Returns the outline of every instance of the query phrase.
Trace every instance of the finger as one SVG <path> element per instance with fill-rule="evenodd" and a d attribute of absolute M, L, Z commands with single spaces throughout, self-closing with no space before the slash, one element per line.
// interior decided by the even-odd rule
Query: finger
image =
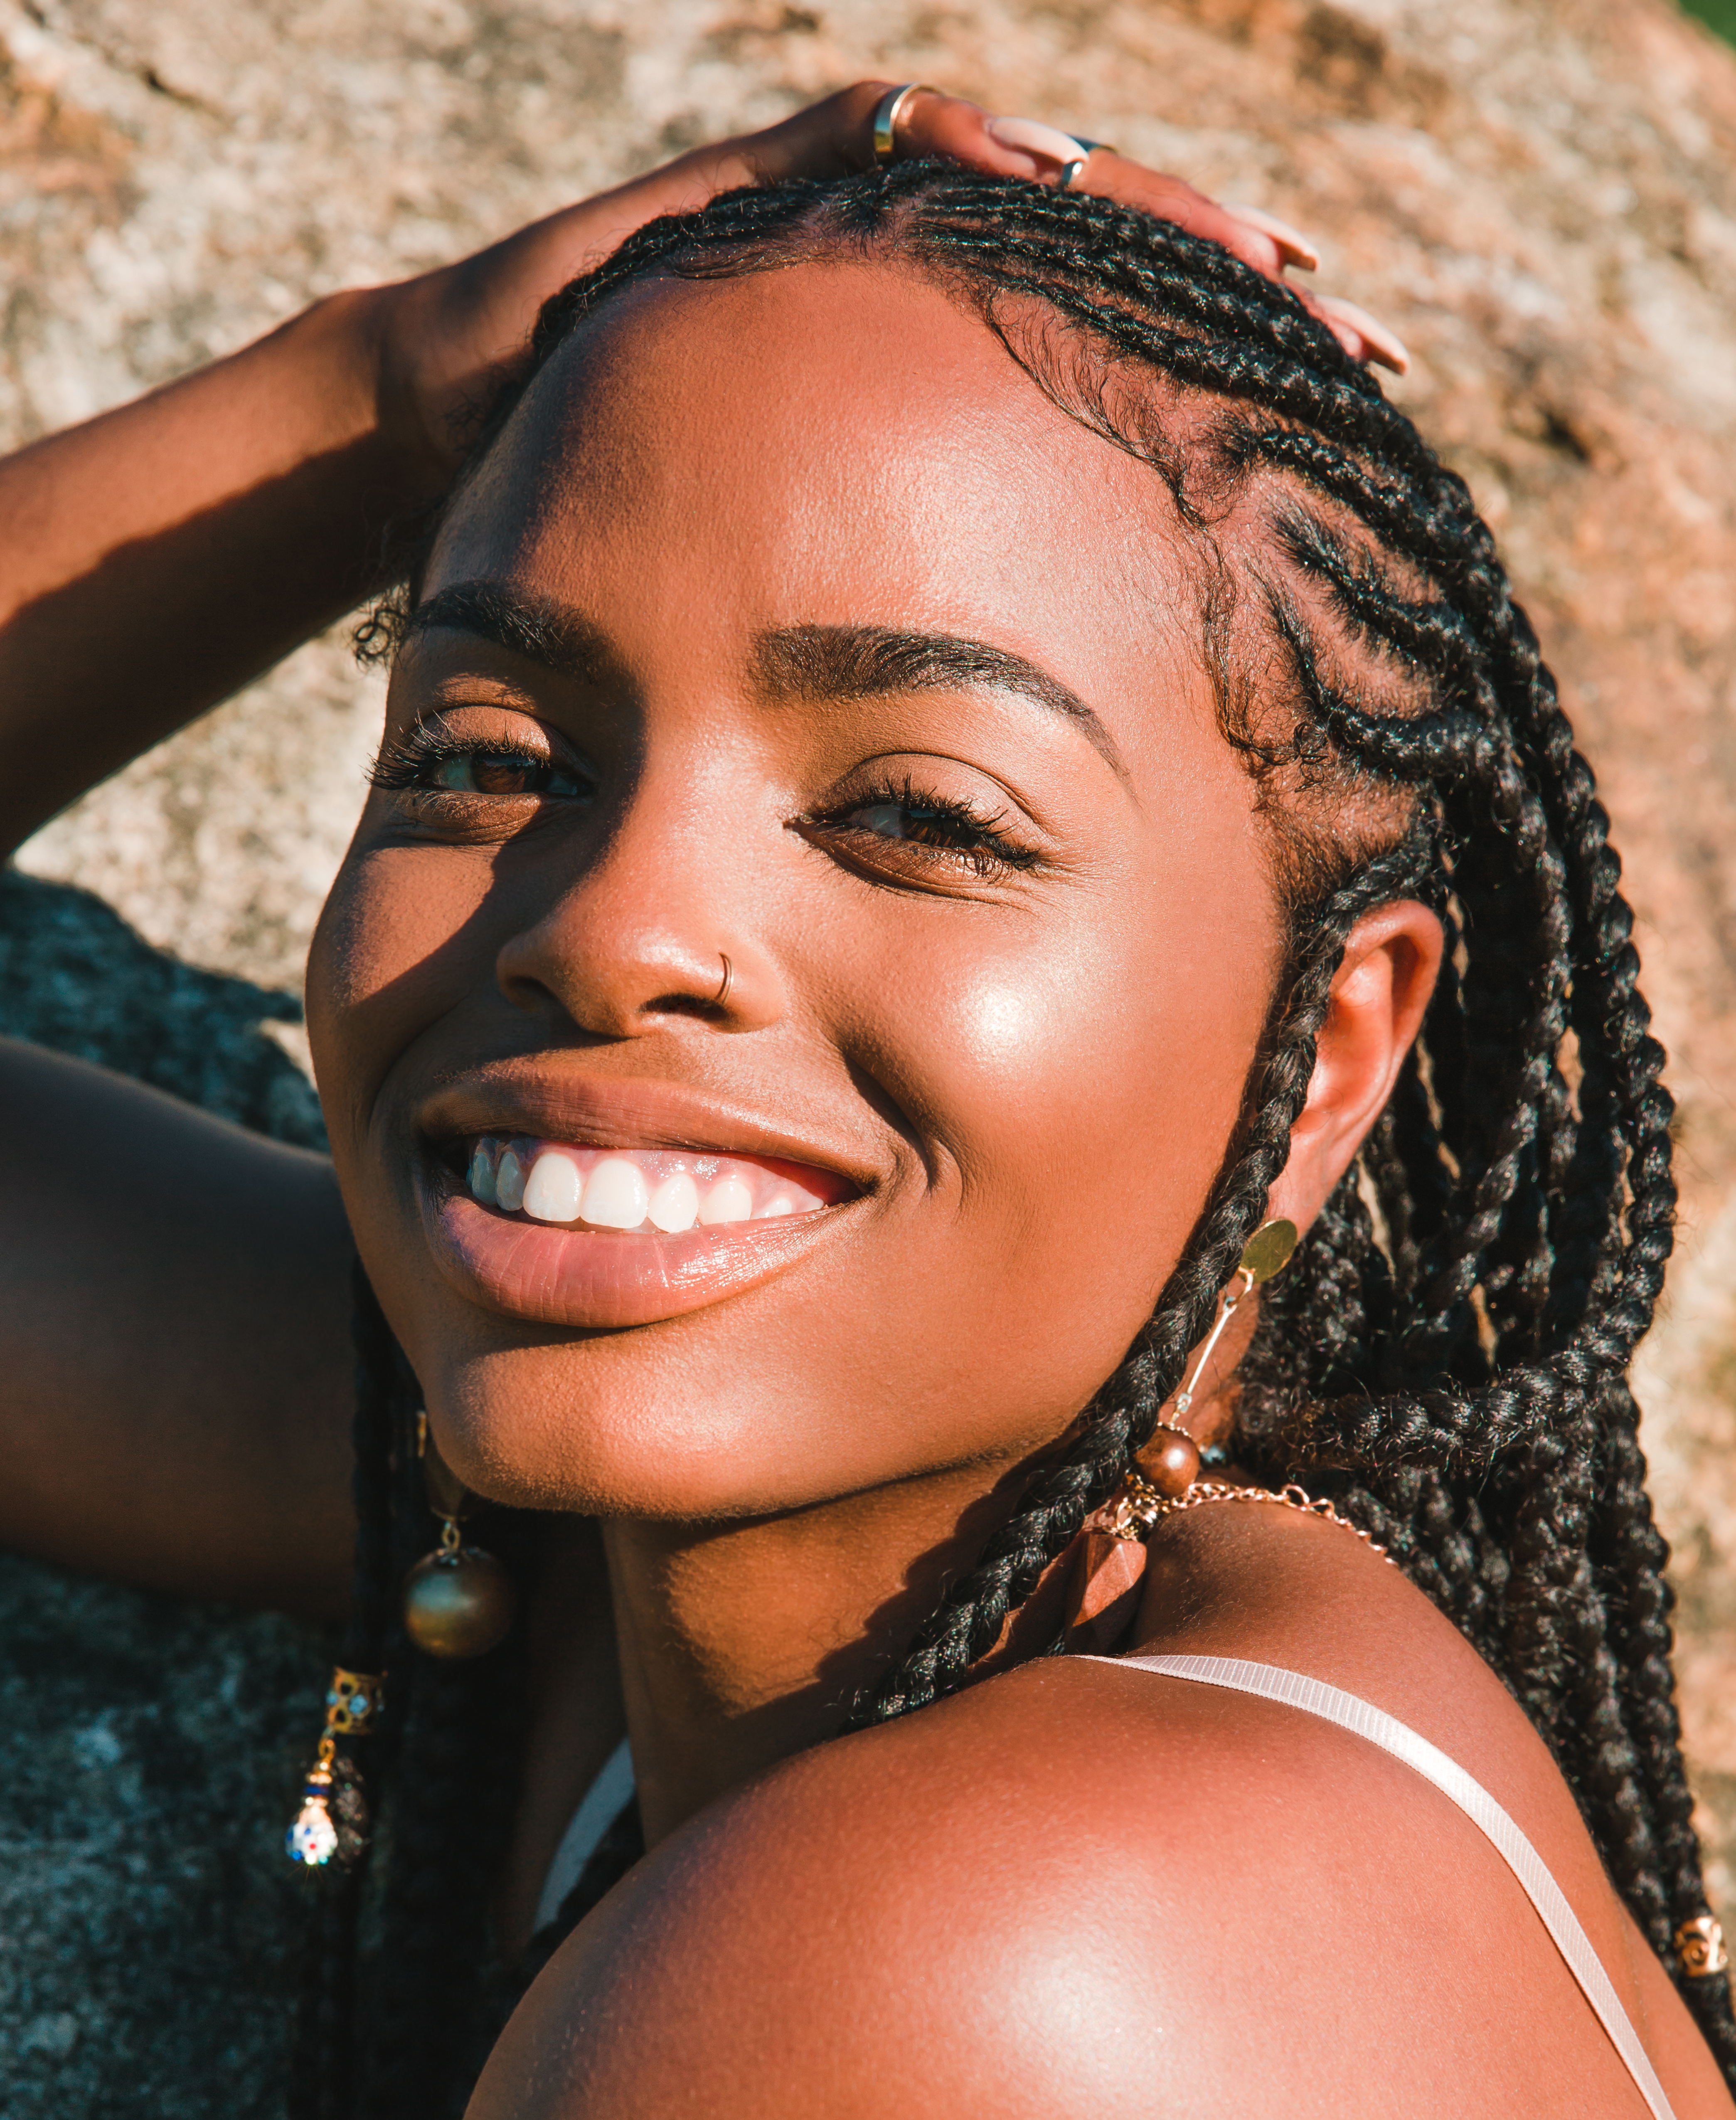
<path fill-rule="evenodd" d="M 1358 305 L 1344 299 L 1297 288 L 1297 294 L 1308 309 L 1327 327 L 1353 359 L 1377 363 L 1401 375 L 1408 372 L 1410 359 L 1408 350 L 1396 332 Z"/>
<path fill-rule="evenodd" d="M 1241 203 L 1222 202 L 1219 211 L 1250 228 L 1277 241 L 1287 263 L 1304 270 L 1313 272 L 1319 265 L 1318 252 L 1312 241 L 1289 223 L 1260 208 Z"/>
<path fill-rule="evenodd" d="M 852 173 L 873 165 L 873 117 L 884 95 L 897 85 L 871 80 L 859 81 L 764 131 L 724 143 L 716 152 L 737 159 L 752 174 L 744 181 L 776 182 L 791 178 L 825 178 Z"/>
<path fill-rule="evenodd" d="M 1268 278 L 1279 278 L 1291 258 L 1291 247 L 1269 228 L 1256 225 L 1242 214 L 1231 212 L 1179 178 L 1155 172 L 1108 147 L 1093 151 L 1070 188 L 1152 214 L 1216 243 Z M 1297 247 L 1302 255 L 1313 256 L 1304 238 Z"/>
<path fill-rule="evenodd" d="M 874 123 L 883 101 L 903 85 L 868 80 L 854 85 L 761 134 L 729 144 L 753 162 L 759 176 L 772 180 L 787 176 L 822 176 L 870 167 L 875 163 Z M 968 100 L 920 85 L 909 92 L 898 111 L 894 158 L 903 160 L 937 156 L 987 173 L 1027 178 L 1053 177 L 1054 159 L 993 137 L 991 114 Z"/>

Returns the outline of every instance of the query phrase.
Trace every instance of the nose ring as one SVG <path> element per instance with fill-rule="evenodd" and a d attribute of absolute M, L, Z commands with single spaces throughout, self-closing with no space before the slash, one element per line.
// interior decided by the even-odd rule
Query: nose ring
<path fill-rule="evenodd" d="M 734 969 L 731 960 L 726 954 L 720 953 L 723 970 L 722 980 L 714 1000 L 714 1006 L 720 1007 L 726 1006 L 733 986 Z"/>

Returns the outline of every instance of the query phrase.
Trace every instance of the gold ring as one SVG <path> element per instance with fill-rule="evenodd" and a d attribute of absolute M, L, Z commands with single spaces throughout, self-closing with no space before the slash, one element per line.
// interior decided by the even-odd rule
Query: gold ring
<path fill-rule="evenodd" d="M 876 165 L 889 165 L 895 158 L 895 128 L 907 101 L 917 92 L 941 93 L 927 84 L 913 81 L 890 91 L 883 97 L 875 113 L 872 133 L 874 154 Z"/>
<path fill-rule="evenodd" d="M 720 988 L 713 1001 L 713 1007 L 722 1007 L 727 1005 L 734 981 L 734 969 L 732 963 L 727 954 L 720 952 L 723 969 L 723 975 Z"/>

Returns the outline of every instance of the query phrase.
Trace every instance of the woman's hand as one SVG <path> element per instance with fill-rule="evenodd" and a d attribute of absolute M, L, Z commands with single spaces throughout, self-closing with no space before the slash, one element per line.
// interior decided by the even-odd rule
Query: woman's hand
<path fill-rule="evenodd" d="M 892 84 L 867 80 L 842 91 L 768 129 L 694 150 L 654 171 L 550 216 L 451 267 L 381 291 L 381 407 L 416 482 L 438 489 L 457 465 L 465 421 L 492 380 L 510 372 L 545 300 L 606 256 L 634 230 L 663 214 L 695 210 L 721 191 L 794 177 L 827 178 L 872 166 L 874 118 Z M 1287 266 L 1313 267 L 1312 246 L 1285 223 L 1255 209 L 1218 204 L 1181 179 L 1153 171 L 1106 146 L 1093 151 L 1071 187 L 1133 207 L 1220 243 L 1254 269 L 1279 279 Z M 996 117 L 966 100 L 923 88 L 909 95 L 898 114 L 894 149 L 899 160 L 937 155 L 985 173 L 1057 183 L 1077 142 L 1040 121 Z M 1392 335 L 1352 305 L 1297 291 L 1355 356 L 1403 367 L 1404 349 Z"/>

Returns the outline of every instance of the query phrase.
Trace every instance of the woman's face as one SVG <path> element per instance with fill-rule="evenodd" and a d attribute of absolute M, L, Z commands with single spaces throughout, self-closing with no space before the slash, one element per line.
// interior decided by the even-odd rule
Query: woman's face
<path fill-rule="evenodd" d="M 1272 993 L 1281 940 L 1247 777 L 1217 731 L 1186 547 L 1158 477 L 1054 409 L 980 322 L 904 269 L 828 262 L 721 282 L 648 284 L 611 303 L 544 371 L 443 532 L 389 698 L 388 787 L 374 791 L 318 936 L 309 990 L 316 1058 L 341 1183 L 369 1272 L 421 1379 L 442 1452 L 479 1491 L 520 1504 L 687 1519 L 780 1510 L 963 1464 L 1006 1465 L 1057 1436 L 1117 1362 L 1176 1261 L 1222 1158 Z"/>

